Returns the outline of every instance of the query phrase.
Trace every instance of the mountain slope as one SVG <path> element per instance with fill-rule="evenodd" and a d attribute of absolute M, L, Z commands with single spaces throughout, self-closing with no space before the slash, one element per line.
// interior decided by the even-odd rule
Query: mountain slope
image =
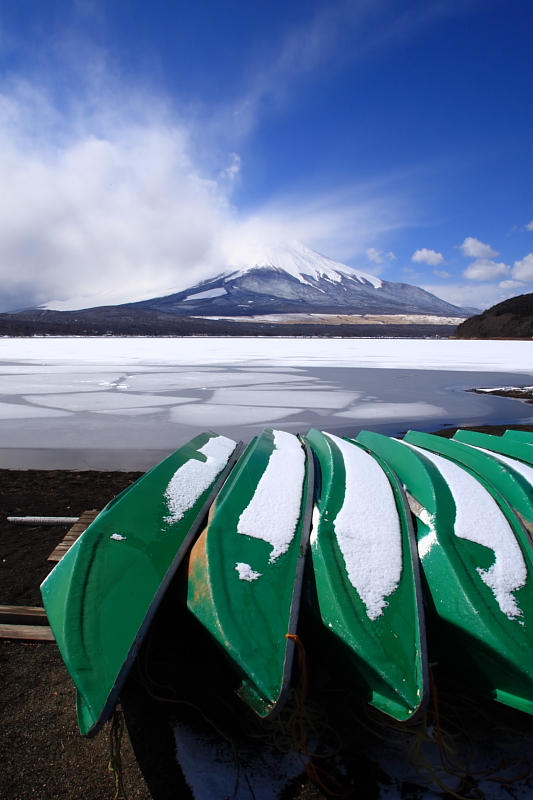
<path fill-rule="evenodd" d="M 320 255 L 296 241 L 291 247 L 278 246 L 265 249 L 264 253 L 230 271 L 183 291 L 162 297 L 124 305 L 123 307 L 155 310 L 178 315 L 211 316 L 241 316 L 280 313 L 424 314 L 467 318 L 471 312 L 453 305 L 418 287 L 403 283 L 388 282 Z"/>
<path fill-rule="evenodd" d="M 511 338 L 529 339 L 533 338 L 533 292 L 508 299 L 486 310 L 481 314 L 472 317 L 459 325 L 453 338 L 474 339 Z"/>

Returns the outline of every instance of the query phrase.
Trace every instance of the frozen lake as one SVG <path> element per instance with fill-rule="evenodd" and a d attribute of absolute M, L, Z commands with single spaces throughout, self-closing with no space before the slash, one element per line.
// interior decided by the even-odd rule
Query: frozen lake
<path fill-rule="evenodd" d="M 341 435 L 355 435 L 364 428 L 394 435 L 410 428 L 429 430 L 439 427 L 497 422 L 531 422 L 533 407 L 517 400 L 466 393 L 467 388 L 533 384 L 533 342 L 372 339 L 319 339 L 185 338 L 181 339 L 51 338 L 0 339 L 0 466 L 13 468 L 146 469 L 199 432 L 208 428 L 247 442 L 266 425 L 296 433 L 316 427 Z"/>

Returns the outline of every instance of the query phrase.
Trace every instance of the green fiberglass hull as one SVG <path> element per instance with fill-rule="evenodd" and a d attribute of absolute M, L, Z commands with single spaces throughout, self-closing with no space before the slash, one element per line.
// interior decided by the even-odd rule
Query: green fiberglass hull
<path fill-rule="evenodd" d="M 379 458 L 371 455 L 360 445 L 313 430 L 306 437 L 319 464 L 321 484 L 316 500 L 311 547 L 313 572 L 312 589 L 313 605 L 327 633 L 324 649 L 336 663 L 337 668 L 368 702 L 383 712 L 400 721 L 412 720 L 426 706 L 428 691 L 428 680 L 424 620 L 416 548 L 410 513 L 402 487 L 394 473 Z"/>
<path fill-rule="evenodd" d="M 238 448 L 235 442 L 208 431 L 196 437 L 145 475 L 111 502 L 76 542 L 42 584 L 41 590 L 48 618 L 63 658 L 77 689 L 78 722 L 82 733 L 91 736 L 98 732 L 112 713 L 123 684 L 159 603 L 180 562 L 205 518 L 208 509 L 235 461 Z"/>
<path fill-rule="evenodd" d="M 409 445 L 365 430 L 357 439 L 377 453 L 395 470 L 409 492 L 411 508 L 417 517 L 418 546 L 430 608 L 434 613 L 430 655 L 480 692 L 528 713 L 533 713 L 533 566 L 532 551 L 526 531 L 504 498 L 493 487 L 487 492 L 488 482 L 475 479 L 471 472 L 428 451 L 414 450 Z M 483 520 L 491 521 L 482 508 L 483 503 L 500 526 L 503 540 L 493 539 L 494 549 L 480 542 L 487 526 Z M 459 471 L 459 487 L 463 484 L 464 494 L 450 477 L 450 469 Z M 471 480 L 475 481 L 475 492 L 469 494 L 472 487 Z M 475 499 L 481 493 L 482 504 Z"/>
<path fill-rule="evenodd" d="M 490 493 L 493 486 L 497 493 L 494 498 L 498 502 L 501 495 L 519 515 L 529 534 L 533 534 L 533 483 L 525 478 L 519 471 L 521 463 L 514 461 L 514 467 L 509 463 L 500 461 L 497 456 L 458 441 L 420 432 L 410 431 L 405 436 L 404 441 L 438 454 L 455 461 L 480 479 Z M 530 540 L 525 539 L 525 547 L 529 544 Z M 533 481 L 533 470 L 530 475 Z"/>
<path fill-rule="evenodd" d="M 533 445 L 533 432 L 527 431 L 507 430 L 502 437 L 506 440 L 510 439 L 518 442 L 526 444 Z"/>
<path fill-rule="evenodd" d="M 217 499 L 210 513 L 208 525 L 191 552 L 189 570 L 188 607 L 221 646 L 243 680 L 238 693 L 260 717 L 274 716 L 281 709 L 288 692 L 294 652 L 297 623 L 306 549 L 311 521 L 313 486 L 313 463 L 304 444 L 291 434 L 265 429 L 262 434 L 251 442 Z"/>
<path fill-rule="evenodd" d="M 512 458 L 516 459 L 533 467 L 533 447 L 529 444 L 506 437 L 501 437 L 468 430 L 458 430 L 454 435 L 453 439 L 463 443 L 488 450 Z"/>

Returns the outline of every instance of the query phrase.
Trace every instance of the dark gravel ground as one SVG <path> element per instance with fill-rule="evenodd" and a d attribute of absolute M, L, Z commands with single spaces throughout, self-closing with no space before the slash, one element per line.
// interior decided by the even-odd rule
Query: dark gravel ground
<path fill-rule="evenodd" d="M 36 798 L 43 800 L 111 800 L 115 795 L 114 776 L 109 770 L 109 725 L 92 741 L 79 735 L 76 721 L 74 688 L 55 645 L 4 641 L 0 645 L 0 799 L 21 800 Z M 122 748 L 126 797 L 130 800 L 190 800 L 191 796 L 175 760 L 171 724 L 175 716 L 200 730 L 204 721 L 197 709 L 208 710 L 210 719 L 225 730 L 229 738 L 238 739 L 249 726 L 231 691 L 231 675 L 227 679 L 228 695 L 223 697 L 218 680 L 215 693 L 210 688 L 226 666 L 191 617 L 178 621 L 183 637 L 173 650 L 168 648 L 168 625 L 176 625 L 175 583 L 168 593 L 122 696 L 127 729 Z M 101 508 L 142 473 L 0 470 L 0 605 L 42 605 L 39 586 L 53 566 L 45 561 L 68 528 L 22 527 L 7 523 L 6 516 L 19 515 L 79 516 L 86 509 Z M 387 785 L 388 777 L 363 753 L 372 736 L 360 705 L 313 663 L 309 673 L 311 695 L 328 713 L 327 721 L 333 742 L 340 737 L 343 772 L 336 771 L 337 758 L 322 761 L 314 783 L 305 775 L 294 783 L 285 797 L 301 800 L 323 800 L 337 796 L 370 800 L 379 796 L 378 784 Z M 158 682 L 157 694 L 191 703 L 190 707 L 156 701 L 146 689 Z M 423 796 L 420 787 L 406 783 L 401 788 L 401 796 L 412 800 Z M 502 426 L 479 426 L 473 429 L 500 435 L 506 428 Z M 451 437 L 456 429 L 450 427 L 436 433 Z M 532 431 L 533 426 L 506 426 Z"/>

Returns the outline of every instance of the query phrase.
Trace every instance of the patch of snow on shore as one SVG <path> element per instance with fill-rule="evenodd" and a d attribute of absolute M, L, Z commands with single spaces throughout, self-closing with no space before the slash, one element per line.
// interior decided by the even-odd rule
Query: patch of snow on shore
<path fill-rule="evenodd" d="M 273 548 L 269 559 L 271 564 L 287 551 L 294 537 L 300 515 L 303 486 L 305 475 L 305 456 L 303 448 L 296 436 L 282 431 L 274 431 L 274 449 L 250 503 L 241 514 L 237 527 L 238 533 L 263 540 L 269 543 Z"/>
<path fill-rule="evenodd" d="M 170 514 L 164 520 L 169 524 L 176 524 L 213 482 L 226 465 L 236 446 L 236 442 L 222 435 L 209 439 L 209 441 L 197 451 L 208 458 L 204 461 L 192 459 L 181 466 L 175 473 L 166 489 L 165 496 Z"/>
<path fill-rule="evenodd" d="M 282 753 L 272 749 L 263 748 L 239 747 L 237 752 L 238 758 L 237 764 L 231 744 L 220 738 L 199 735 L 181 723 L 174 726 L 177 759 L 195 800 L 277 800 L 290 782 L 304 771 L 304 763 L 296 752 Z"/>
<path fill-rule="evenodd" d="M 523 615 L 512 593 L 523 586 L 527 579 L 527 570 L 521 550 L 514 533 L 498 505 L 486 489 L 468 472 L 447 459 L 404 441 L 404 445 L 420 453 L 436 465 L 450 488 L 456 504 L 455 534 L 459 537 L 480 544 L 493 550 L 495 555 L 495 561 L 489 569 L 476 568 L 483 581 L 492 591 L 503 613 L 511 620 Z"/>
<path fill-rule="evenodd" d="M 400 522 L 391 486 L 384 472 L 374 458 L 360 448 L 331 434 L 324 433 L 342 451 L 346 473 L 345 497 L 342 507 L 333 522 L 338 544 L 343 555 L 349 579 L 363 601 L 370 619 L 377 619 L 388 605 L 386 598 L 396 590 L 400 580 L 402 569 L 402 536 Z"/>

